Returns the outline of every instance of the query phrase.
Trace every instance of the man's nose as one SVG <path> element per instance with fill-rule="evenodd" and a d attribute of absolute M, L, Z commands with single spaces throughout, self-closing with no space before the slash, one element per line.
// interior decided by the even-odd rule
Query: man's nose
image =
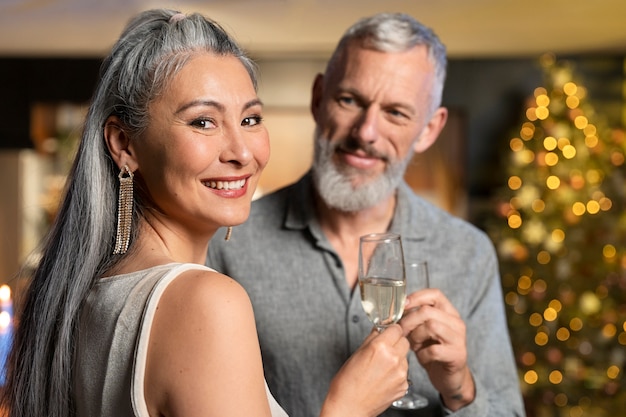
<path fill-rule="evenodd" d="M 360 141 L 371 143 L 375 142 L 379 136 L 379 124 L 380 110 L 373 107 L 367 107 L 356 121 L 352 131 L 353 136 Z"/>

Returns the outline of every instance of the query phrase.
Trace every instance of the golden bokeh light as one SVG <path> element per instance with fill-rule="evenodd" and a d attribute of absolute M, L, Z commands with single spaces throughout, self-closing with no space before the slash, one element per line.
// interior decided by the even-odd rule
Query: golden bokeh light
<path fill-rule="evenodd" d="M 558 138 L 557 145 L 559 149 L 563 150 L 564 147 L 571 144 L 570 140 L 569 139 L 565 137 Z"/>
<path fill-rule="evenodd" d="M 551 175 L 546 179 L 546 184 L 549 189 L 554 190 L 558 189 L 560 185 L 560 180 L 557 176 Z"/>
<path fill-rule="evenodd" d="M 524 380 L 527 384 L 531 385 L 537 383 L 538 379 L 538 375 L 536 371 L 532 370 L 528 370 L 524 375 Z"/>
<path fill-rule="evenodd" d="M 580 331 L 583 327 L 583 322 L 580 318 L 576 317 L 575 317 L 570 320 L 569 326 L 572 331 Z"/>
<path fill-rule="evenodd" d="M 529 322 L 532 326 L 537 327 L 538 327 L 543 324 L 543 318 L 541 314 L 537 313 L 533 313 L 529 318 Z"/>
<path fill-rule="evenodd" d="M 611 365 L 607 370 L 607 377 L 611 379 L 617 379 L 620 373 L 620 369 L 619 367 L 615 365 Z"/>
<path fill-rule="evenodd" d="M 513 175 L 515 176 L 511 176 L 508 181 L 508 185 L 511 190 L 517 190 L 521 187 L 522 183 L 521 177 Z"/>
<path fill-rule="evenodd" d="M 553 384 L 559 384 L 563 381 L 563 377 L 561 372 L 557 370 L 553 370 L 549 375 L 549 381 Z M 567 402 L 565 401 L 561 406 L 565 405 Z"/>
<path fill-rule="evenodd" d="M 548 137 L 544 138 L 543 144 L 544 148 L 548 151 L 552 151 L 552 150 L 556 149 L 557 145 L 557 141 L 555 138 L 551 136 L 546 136 Z"/>
<path fill-rule="evenodd" d="M 585 213 L 586 209 L 586 205 L 584 203 L 580 202 L 575 202 L 572 206 L 572 212 L 577 216 L 581 216 Z"/>
<path fill-rule="evenodd" d="M 535 121 L 537 120 L 536 109 L 535 107 L 531 107 L 526 110 L 526 118 L 530 121 Z"/>
<path fill-rule="evenodd" d="M 550 322 L 555 321 L 558 315 L 556 310 L 550 307 L 544 310 L 543 316 L 545 320 Z"/>
<path fill-rule="evenodd" d="M 595 125 L 591 123 L 590 123 L 583 129 L 583 133 L 588 136 L 593 135 L 594 135 L 597 133 L 597 129 Z"/>
<path fill-rule="evenodd" d="M 549 263 L 551 259 L 551 256 L 549 252 L 544 250 L 541 250 L 537 255 L 537 260 L 540 264 L 545 265 Z"/>
<path fill-rule="evenodd" d="M 607 211 L 611 209 L 612 205 L 612 201 L 608 198 L 604 197 L 606 198 L 601 198 L 599 201 L 600 207 L 602 211 Z"/>
<path fill-rule="evenodd" d="M 546 206 L 546 204 L 543 200 L 539 199 L 535 199 L 537 200 L 533 200 L 531 207 L 535 213 L 540 213 L 545 210 Z"/>
<path fill-rule="evenodd" d="M 523 124 L 521 129 L 520 130 L 520 135 L 522 139 L 527 141 L 533 138 L 535 130 L 535 126 L 531 123 L 527 122 Z"/>
<path fill-rule="evenodd" d="M 595 135 L 587 135 L 585 139 L 585 143 L 587 147 L 592 149 L 596 147 L 597 146 L 599 142 L 599 138 Z"/>
<path fill-rule="evenodd" d="M 580 102 L 579 98 L 575 96 L 568 96 L 565 101 L 568 108 L 573 109 L 577 108 L 579 106 Z"/>
<path fill-rule="evenodd" d="M 545 203 L 543 200 L 539 199 L 535 199 L 532 203 L 531 207 L 536 213 L 540 213 L 544 211 L 545 209 Z"/>
<path fill-rule="evenodd" d="M 612 323 L 608 323 L 603 326 L 602 331 L 603 336 L 608 339 L 615 337 L 617 333 L 617 329 L 615 325 Z"/>
<path fill-rule="evenodd" d="M 505 302 L 507 305 L 514 306 L 519 302 L 519 296 L 516 292 L 510 291 L 505 296 Z"/>
<path fill-rule="evenodd" d="M 508 224 L 510 228 L 515 229 L 519 228 L 522 224 L 522 220 L 520 216 L 517 214 L 513 214 L 508 217 Z"/>
<path fill-rule="evenodd" d="M 570 81 L 570 82 L 565 83 L 563 86 L 563 91 L 569 96 L 575 95 L 578 89 L 577 85 L 573 82 Z"/>
<path fill-rule="evenodd" d="M 546 107 L 550 104 L 550 99 L 547 94 L 538 94 L 540 95 L 536 96 L 536 102 L 537 106 L 541 106 Z"/>
<path fill-rule="evenodd" d="M 524 147 L 524 145 L 523 141 L 519 138 L 514 138 L 512 139 L 511 139 L 509 144 L 512 151 L 513 150 L 515 152 L 521 151 Z"/>
<path fill-rule="evenodd" d="M 535 109 L 535 112 L 537 119 L 542 120 L 546 120 L 549 116 L 550 113 L 549 112 L 548 108 L 543 106 L 540 106 Z"/>
<path fill-rule="evenodd" d="M 562 327 L 557 330 L 556 335 L 557 339 L 561 341 L 566 341 L 568 340 L 570 336 L 570 332 L 567 328 L 563 327 Z"/>
<path fill-rule="evenodd" d="M 549 306 L 551 308 L 555 310 L 556 312 L 560 312 L 562 309 L 562 303 L 558 299 L 554 299 L 550 301 Z"/>
<path fill-rule="evenodd" d="M 592 201 L 587 202 L 586 209 L 588 213 L 593 214 L 597 214 L 600 210 L 600 203 L 594 200 L 590 200 Z"/>
<path fill-rule="evenodd" d="M 565 233 L 563 230 L 559 229 L 554 229 L 551 235 L 552 240 L 556 242 L 563 242 L 565 238 Z"/>
<path fill-rule="evenodd" d="M 562 152 L 564 157 L 568 159 L 573 159 L 576 155 L 576 149 L 574 146 L 570 145 L 567 145 L 563 147 Z"/>
<path fill-rule="evenodd" d="M 541 331 L 537 333 L 535 337 L 535 343 L 539 346 L 544 346 L 548 343 L 549 339 L 549 338 L 548 334 L 542 331 Z"/>
<path fill-rule="evenodd" d="M 554 166 L 558 163 L 559 159 L 558 155 L 556 153 L 552 152 L 547 152 L 544 157 L 545 164 L 548 166 Z"/>
<path fill-rule="evenodd" d="M 532 281 L 529 276 L 522 275 L 518 280 L 517 284 L 519 289 L 524 290 L 529 290 L 532 284 Z"/>

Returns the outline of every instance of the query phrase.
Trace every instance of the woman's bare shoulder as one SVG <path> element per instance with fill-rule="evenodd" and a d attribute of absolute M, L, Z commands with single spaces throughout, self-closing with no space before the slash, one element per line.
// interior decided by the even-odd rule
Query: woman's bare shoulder
<path fill-rule="evenodd" d="M 173 303 L 174 308 L 185 306 L 186 314 L 207 312 L 215 308 L 221 309 L 225 307 L 231 310 L 237 307 L 246 307 L 250 306 L 250 300 L 244 288 L 232 278 L 213 270 L 203 269 L 192 269 L 183 272 L 168 286 L 159 305 L 166 309 L 169 303 Z"/>
<path fill-rule="evenodd" d="M 146 399 L 151 410 L 158 414 L 191 416 L 201 409 L 207 415 L 244 415 L 267 408 L 260 352 L 251 301 L 241 285 L 229 277 L 213 271 L 195 269 L 182 272 L 165 290 L 159 302 L 151 330 L 150 345 L 146 376 Z M 245 389 L 253 393 L 249 404 L 239 404 L 237 398 L 244 396 L 241 380 L 246 380 Z M 215 393 L 216 397 L 206 395 L 207 391 Z M 214 401 L 219 397 L 224 401 Z M 240 410 L 232 404 L 238 404 Z"/>

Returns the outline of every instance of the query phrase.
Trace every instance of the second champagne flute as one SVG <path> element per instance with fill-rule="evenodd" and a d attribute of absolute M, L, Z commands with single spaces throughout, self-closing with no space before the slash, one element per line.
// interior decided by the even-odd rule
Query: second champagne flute
<path fill-rule="evenodd" d="M 360 237 L 359 248 L 359 260 L 358 275 L 362 304 L 365 312 L 370 320 L 379 331 L 401 319 L 405 302 L 405 290 L 406 284 L 403 251 L 400 235 L 391 233 L 375 233 Z"/>
<path fill-rule="evenodd" d="M 420 260 L 407 260 L 406 263 L 407 294 L 427 288 L 429 288 L 429 280 L 428 265 L 426 261 Z M 393 408 L 407 410 L 417 409 L 426 407 L 428 404 L 428 399 L 417 392 L 410 378 L 408 379 L 409 387 L 405 395 L 401 398 L 395 401 L 392 405 Z"/>

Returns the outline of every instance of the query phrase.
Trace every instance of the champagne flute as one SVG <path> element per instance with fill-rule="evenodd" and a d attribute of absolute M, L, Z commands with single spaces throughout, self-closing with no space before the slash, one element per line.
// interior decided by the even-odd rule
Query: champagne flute
<path fill-rule="evenodd" d="M 408 260 L 406 263 L 407 294 L 430 287 L 429 286 L 429 278 L 427 261 L 420 260 L 416 261 Z M 405 395 L 392 403 L 392 408 L 407 410 L 418 409 L 426 407 L 429 404 L 427 398 L 417 393 L 411 380 L 408 378 L 409 387 Z"/>
<path fill-rule="evenodd" d="M 380 333 L 386 327 L 396 322 L 401 318 L 404 308 L 406 295 L 405 291 L 406 281 L 405 276 L 404 259 L 400 235 L 391 233 L 374 233 L 359 237 L 359 257 L 358 276 L 362 305 L 367 316 Z"/>

